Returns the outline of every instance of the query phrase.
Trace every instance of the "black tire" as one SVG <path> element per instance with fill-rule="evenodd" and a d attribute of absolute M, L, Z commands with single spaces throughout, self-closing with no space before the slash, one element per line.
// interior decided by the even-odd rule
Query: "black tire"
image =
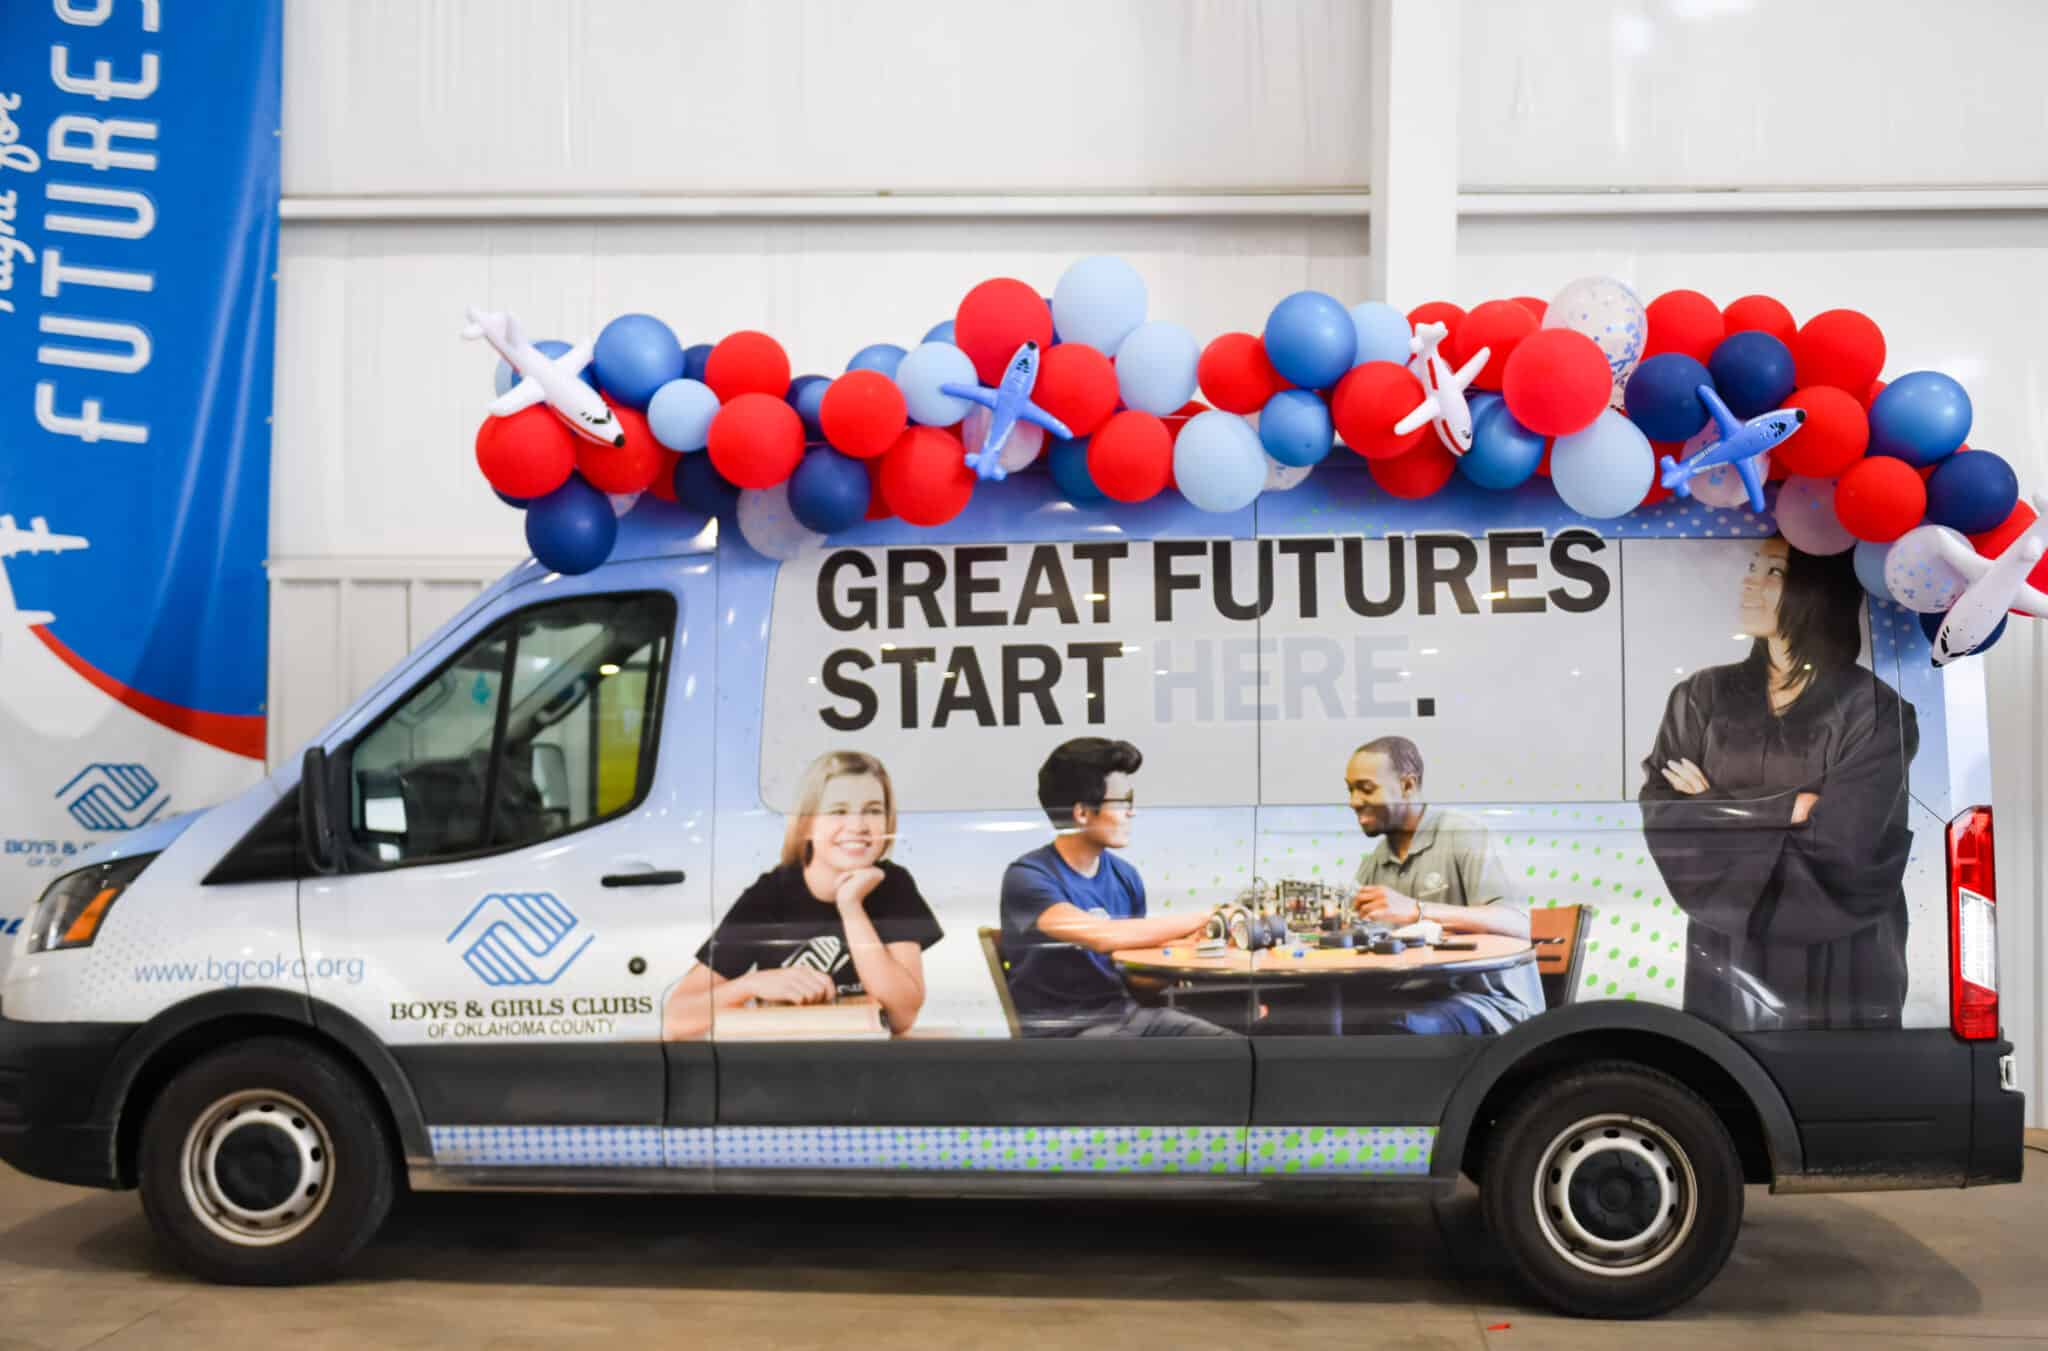
<path fill-rule="evenodd" d="M 1741 1161 L 1723 1122 L 1699 1096 L 1669 1076 L 1626 1061 L 1590 1064 L 1529 1092 L 1504 1116 L 1489 1143 L 1480 1180 L 1486 1224 L 1531 1293 L 1560 1311 L 1585 1318 L 1640 1318 L 1662 1314 L 1695 1296 L 1719 1273 L 1729 1256 L 1742 1220 L 1744 1197 Z"/>
<path fill-rule="evenodd" d="M 146 1117 L 139 1149 L 139 1181 L 144 1210 L 157 1234 L 183 1266 L 207 1280 L 228 1284 L 283 1285 L 320 1281 L 333 1275 L 373 1237 L 391 1206 L 396 1183 L 396 1157 L 389 1130 L 368 1089 L 346 1065 L 316 1046 L 284 1037 L 265 1037 L 227 1046 L 184 1069 L 166 1086 Z"/>

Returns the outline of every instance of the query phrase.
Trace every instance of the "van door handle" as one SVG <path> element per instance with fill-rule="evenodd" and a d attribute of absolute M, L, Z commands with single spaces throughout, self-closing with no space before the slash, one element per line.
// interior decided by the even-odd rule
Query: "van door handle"
<path fill-rule="evenodd" d="M 660 870 L 640 872 L 608 874 L 601 877 L 601 885 L 607 888 L 643 886 L 657 886 L 679 884 L 685 880 L 685 873 L 681 870 Z"/>

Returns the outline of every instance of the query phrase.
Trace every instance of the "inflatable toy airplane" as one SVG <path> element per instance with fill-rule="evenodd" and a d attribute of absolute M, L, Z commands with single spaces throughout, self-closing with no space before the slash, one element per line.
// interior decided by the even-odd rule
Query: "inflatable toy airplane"
<path fill-rule="evenodd" d="M 1472 419 L 1465 391 L 1490 359 L 1490 348 L 1481 348 L 1454 372 L 1438 347 L 1449 332 L 1443 323 L 1433 322 L 1419 326 L 1409 344 L 1415 357 L 1408 367 L 1422 383 L 1425 399 L 1394 425 L 1396 435 L 1406 435 L 1426 423 L 1432 425 L 1439 440 L 1454 455 L 1463 456 L 1473 445 Z"/>
<path fill-rule="evenodd" d="M 461 336 L 486 340 L 509 364 L 518 378 L 512 389 L 489 405 L 490 414 L 503 417 L 543 402 L 577 434 L 594 442 L 622 448 L 626 443 L 624 428 L 594 388 L 579 376 L 592 359 L 592 345 L 580 342 L 559 358 L 550 358 L 527 341 L 517 320 L 511 314 L 471 310 Z"/>
<path fill-rule="evenodd" d="M 2036 618 L 2048 618 L 2048 595 L 2026 583 L 2029 574 L 2048 549 L 2048 495 L 2037 494 L 2032 499 L 2037 519 L 1997 557 L 1988 560 L 1952 534 L 1940 534 L 1942 556 L 1947 563 L 1970 580 L 1968 586 L 1949 609 L 1936 634 L 1931 657 L 1937 668 L 1977 650 L 1989 639 L 2011 610 Z"/>
<path fill-rule="evenodd" d="M 46 518 L 39 516 L 32 518 L 29 530 L 20 529 L 12 515 L 0 515 L 0 559 L 22 554 L 57 553 L 84 549 L 90 546 L 84 537 L 51 533 Z M 4 569 L 0 569 L 0 624 L 24 627 L 53 623 L 54 615 L 45 611 L 23 611 L 14 607 L 11 589 L 6 583 Z"/>
<path fill-rule="evenodd" d="M 983 479 L 1001 480 L 1007 475 L 1000 462 L 1000 452 L 1020 419 L 1029 422 L 1064 440 L 1073 438 L 1067 426 L 1030 400 L 1038 373 L 1039 349 L 1037 342 L 1026 341 L 1013 355 L 997 390 L 949 383 L 939 386 L 942 393 L 982 405 L 991 411 L 991 423 L 980 450 L 968 452 L 964 461 Z"/>
<path fill-rule="evenodd" d="M 1778 409 L 1741 423 L 1710 385 L 1701 385 L 1695 390 L 1713 417 L 1721 439 L 1682 463 L 1669 456 L 1662 457 L 1662 486 L 1681 498 L 1692 496 L 1690 479 L 1718 467 L 1731 464 L 1738 472 L 1754 512 L 1766 510 L 1760 457 L 1798 431 L 1805 420 L 1804 409 Z"/>

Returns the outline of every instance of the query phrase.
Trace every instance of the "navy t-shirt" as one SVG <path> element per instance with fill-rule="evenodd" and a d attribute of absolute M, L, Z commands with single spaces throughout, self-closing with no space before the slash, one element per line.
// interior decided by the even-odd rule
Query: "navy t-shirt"
<path fill-rule="evenodd" d="M 1008 985 L 1026 1033 L 1056 1034 L 1121 1013 L 1134 1004 L 1109 955 L 1052 939 L 1037 928 L 1038 916 L 1062 901 L 1111 920 L 1146 916 L 1145 887 L 1139 872 L 1111 852 L 1102 853 L 1094 877 L 1078 874 L 1050 843 L 1015 860 L 1004 874 L 1000 902 L 1003 958 L 1010 964 Z"/>
<path fill-rule="evenodd" d="M 696 959 L 730 981 L 757 969 L 806 965 L 832 977 L 839 997 L 863 995 L 864 991 L 836 905 L 813 898 L 796 863 L 768 870 L 743 892 L 698 953 Z M 884 878 L 865 900 L 863 907 L 883 943 L 916 942 L 927 950 L 944 936 L 940 926 L 907 870 L 885 859 L 878 864 Z"/>

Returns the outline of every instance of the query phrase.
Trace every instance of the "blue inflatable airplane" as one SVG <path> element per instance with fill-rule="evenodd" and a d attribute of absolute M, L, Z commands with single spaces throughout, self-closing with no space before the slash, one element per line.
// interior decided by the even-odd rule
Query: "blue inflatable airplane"
<path fill-rule="evenodd" d="M 946 383 L 939 386 L 943 394 L 969 400 L 992 410 L 991 423 L 980 450 L 968 452 L 964 461 L 983 479 L 1001 480 L 1007 475 L 999 460 L 1002 449 L 1020 419 L 1038 426 L 1057 437 L 1070 440 L 1073 434 L 1066 425 L 1030 400 L 1039 368 L 1039 348 L 1037 342 L 1026 341 L 1012 357 L 998 389 Z"/>
<path fill-rule="evenodd" d="M 1804 409 L 1778 409 L 1741 423 L 1710 385 L 1700 385 L 1695 390 L 1709 411 L 1719 431 L 1720 440 L 1682 463 L 1669 456 L 1662 457 L 1662 486 L 1681 498 L 1692 496 L 1689 479 L 1723 465 L 1733 465 L 1746 489 L 1752 510 L 1764 512 L 1763 477 L 1759 457 L 1797 433 L 1805 419 Z"/>

